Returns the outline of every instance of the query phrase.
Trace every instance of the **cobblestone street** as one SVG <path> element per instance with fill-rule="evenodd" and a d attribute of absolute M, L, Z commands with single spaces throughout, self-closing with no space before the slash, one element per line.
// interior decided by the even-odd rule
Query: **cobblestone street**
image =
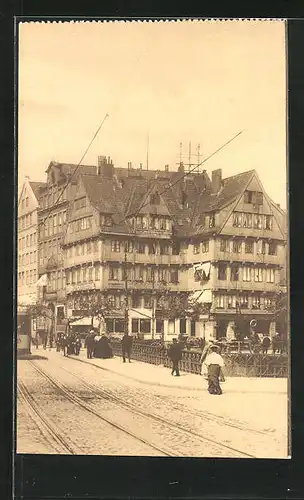
<path fill-rule="evenodd" d="M 287 379 L 228 378 L 222 386 L 224 394 L 220 397 L 209 395 L 206 389 L 206 382 L 202 376 L 184 373 L 178 378 L 170 376 L 170 369 L 138 362 L 122 363 L 121 358 L 87 360 L 83 349 L 79 356 L 64 357 L 61 352 L 38 350 L 33 351 L 32 360 L 18 360 L 17 453 L 26 453 L 164 456 L 254 458 L 287 458 L 287 430 L 288 416 Z"/>

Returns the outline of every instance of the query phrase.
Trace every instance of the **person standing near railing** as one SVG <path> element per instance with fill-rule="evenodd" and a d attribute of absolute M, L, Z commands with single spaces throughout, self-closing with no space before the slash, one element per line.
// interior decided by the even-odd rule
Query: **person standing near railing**
<path fill-rule="evenodd" d="M 174 371 L 176 374 L 176 376 L 180 376 L 179 369 L 179 361 L 181 360 L 182 356 L 182 344 L 176 341 L 178 340 L 174 338 L 173 343 L 170 347 L 168 351 L 168 355 L 172 362 L 172 368 L 171 375 L 174 375 Z"/>
<path fill-rule="evenodd" d="M 267 354 L 268 352 L 269 346 L 270 348 L 271 341 L 268 335 L 266 333 L 263 337 L 262 344 L 262 352 L 263 354 Z"/>
<path fill-rule="evenodd" d="M 129 363 L 131 363 L 131 353 L 133 340 L 131 336 L 130 336 L 127 331 L 122 338 L 122 349 L 123 361 L 125 364 L 126 360 L 126 355 L 127 355 Z"/>

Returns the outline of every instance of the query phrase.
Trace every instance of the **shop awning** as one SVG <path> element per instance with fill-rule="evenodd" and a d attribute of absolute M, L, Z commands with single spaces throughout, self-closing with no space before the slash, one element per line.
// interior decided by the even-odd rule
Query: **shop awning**
<path fill-rule="evenodd" d="M 85 317 L 83 318 L 75 319 L 74 321 L 70 321 L 70 326 L 91 326 L 92 324 L 92 318 L 90 317 Z"/>
<path fill-rule="evenodd" d="M 201 304 L 208 303 L 212 303 L 212 294 L 211 290 L 207 289 L 209 290 L 204 290 L 196 291 L 191 294 L 189 298 L 189 302 L 194 303 L 203 303 Z"/>
<path fill-rule="evenodd" d="M 47 274 L 43 274 L 36 283 L 37 288 L 38 287 L 42 287 L 47 285 Z"/>

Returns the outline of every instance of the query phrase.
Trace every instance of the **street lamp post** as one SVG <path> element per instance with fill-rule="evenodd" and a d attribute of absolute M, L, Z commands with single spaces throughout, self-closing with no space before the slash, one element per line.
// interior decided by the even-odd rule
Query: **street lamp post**
<path fill-rule="evenodd" d="M 129 332 L 128 333 L 129 328 L 128 327 L 129 323 L 129 319 L 128 300 L 128 285 L 127 266 L 127 247 L 125 244 L 125 253 L 124 257 L 125 271 L 125 333 L 128 334 Z"/>

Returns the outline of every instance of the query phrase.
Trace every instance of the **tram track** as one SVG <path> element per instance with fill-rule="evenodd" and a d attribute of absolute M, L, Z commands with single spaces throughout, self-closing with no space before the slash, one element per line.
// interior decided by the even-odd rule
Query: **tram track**
<path fill-rule="evenodd" d="M 27 412 L 30 416 L 38 429 L 43 438 L 50 448 L 54 450 L 54 453 L 58 454 L 60 453 L 76 455 L 81 453 L 81 450 L 71 441 L 70 437 L 66 437 L 62 432 L 58 430 L 58 426 L 53 424 L 50 420 L 37 404 L 21 379 L 17 383 L 18 394 L 21 402 L 23 402 L 27 410 Z"/>
<path fill-rule="evenodd" d="M 211 412 L 206 412 L 196 409 L 195 410 L 195 415 L 205 420 L 213 423 L 217 423 L 222 426 L 223 425 L 243 431 L 248 434 L 248 432 L 259 435 L 264 435 L 268 437 L 269 433 L 262 430 L 253 428 L 249 426 L 240 424 L 236 421 L 234 422 L 222 416 L 215 414 Z M 99 370 L 101 369 L 107 372 L 112 371 L 106 368 L 87 363 L 84 361 L 74 357 L 70 359 L 83 363 Z M 177 406 L 180 410 L 184 412 L 185 408 L 179 403 L 175 402 L 175 406 Z M 114 372 L 117 376 L 121 376 L 121 374 Z M 168 386 L 164 385 L 164 387 L 172 387 Z"/>
<path fill-rule="evenodd" d="M 46 372 L 39 367 L 32 361 L 27 362 L 43 377 L 49 382 L 68 400 L 79 407 L 85 410 L 89 413 L 97 417 L 104 422 L 105 422 L 115 429 L 118 430 L 142 443 L 161 454 L 163 456 L 171 457 L 175 457 L 180 456 L 172 450 L 164 446 L 158 446 L 150 442 L 109 418 L 103 415 L 93 407 L 93 405 L 86 402 L 81 398 L 72 393 L 68 388 L 52 375 Z"/>
<path fill-rule="evenodd" d="M 139 408 L 135 405 L 115 395 L 106 389 L 97 387 L 96 385 L 89 382 L 80 375 L 62 366 L 59 367 L 65 371 L 76 380 L 81 382 L 85 388 L 116 406 L 120 406 L 127 411 L 149 420 L 155 423 L 163 425 L 194 439 L 217 448 L 222 451 L 224 450 L 236 457 L 252 458 L 256 458 L 255 455 L 247 453 L 243 451 L 211 438 L 189 429 L 183 425 L 173 421 L 157 415 L 149 413 L 146 411 Z M 223 421 L 219 423 L 223 426 Z"/>

